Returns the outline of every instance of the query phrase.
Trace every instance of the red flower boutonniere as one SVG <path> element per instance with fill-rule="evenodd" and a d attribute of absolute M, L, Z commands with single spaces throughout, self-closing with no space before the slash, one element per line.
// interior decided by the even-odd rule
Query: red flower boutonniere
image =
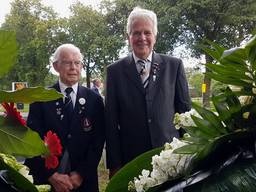
<path fill-rule="evenodd" d="M 57 167 L 59 163 L 58 157 L 56 156 L 60 156 L 62 152 L 62 147 L 60 141 L 58 137 L 55 133 L 52 133 L 52 131 L 48 131 L 45 137 L 44 138 L 45 145 L 49 148 L 50 153 L 51 154 L 45 157 L 45 164 L 46 168 L 50 169 L 53 168 L 53 169 Z"/>
<path fill-rule="evenodd" d="M 25 121 L 17 110 L 14 106 L 14 103 L 12 102 L 9 104 L 5 102 L 3 102 L 2 105 L 6 111 L 5 112 L 7 119 L 8 117 L 10 122 L 16 124 L 14 123 L 18 123 L 24 126 L 26 125 L 26 121 Z"/>

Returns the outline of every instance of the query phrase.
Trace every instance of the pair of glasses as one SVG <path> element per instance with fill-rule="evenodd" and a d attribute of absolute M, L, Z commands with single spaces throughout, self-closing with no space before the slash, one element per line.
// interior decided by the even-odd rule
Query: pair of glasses
<path fill-rule="evenodd" d="M 82 62 L 80 61 L 64 61 L 66 60 L 59 62 L 63 65 L 67 66 L 71 66 L 73 64 L 76 66 L 78 66 L 82 64 Z"/>

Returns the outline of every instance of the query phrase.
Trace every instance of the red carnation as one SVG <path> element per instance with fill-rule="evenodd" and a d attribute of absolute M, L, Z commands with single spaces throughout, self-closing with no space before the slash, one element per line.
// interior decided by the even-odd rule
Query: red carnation
<path fill-rule="evenodd" d="M 26 121 L 25 121 L 17 110 L 14 106 L 14 103 L 12 102 L 9 104 L 5 102 L 3 102 L 2 105 L 6 111 L 5 110 L 6 117 L 10 119 L 12 123 L 16 123 L 17 122 L 24 126 L 26 125 Z"/>
<path fill-rule="evenodd" d="M 59 163 L 59 161 L 57 157 L 57 156 L 50 155 L 46 157 L 45 160 L 45 164 L 46 168 L 51 169 L 52 168 L 53 169 L 57 167 Z"/>
<path fill-rule="evenodd" d="M 50 154 L 51 155 L 46 156 L 45 160 L 45 164 L 48 169 L 52 168 L 56 168 L 58 166 L 59 162 L 57 156 L 61 155 L 62 151 L 62 147 L 60 141 L 58 137 L 55 133 L 52 133 L 52 131 L 48 131 L 45 137 L 44 138 L 45 145 L 49 148 Z"/>

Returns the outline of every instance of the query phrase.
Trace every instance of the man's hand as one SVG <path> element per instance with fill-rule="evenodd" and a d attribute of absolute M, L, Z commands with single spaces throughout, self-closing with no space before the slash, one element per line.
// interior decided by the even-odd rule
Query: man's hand
<path fill-rule="evenodd" d="M 72 184 L 74 189 L 77 189 L 82 184 L 83 180 L 84 179 L 80 176 L 81 175 L 76 172 L 71 172 L 70 175 L 70 180 Z"/>
<path fill-rule="evenodd" d="M 73 188 L 72 181 L 71 183 L 69 175 L 63 174 L 62 174 L 55 172 L 48 180 L 49 182 L 53 187 L 56 192 L 70 192 Z"/>

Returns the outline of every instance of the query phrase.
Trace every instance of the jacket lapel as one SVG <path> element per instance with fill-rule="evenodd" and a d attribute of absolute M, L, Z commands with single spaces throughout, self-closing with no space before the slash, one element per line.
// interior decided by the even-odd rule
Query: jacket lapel
<path fill-rule="evenodd" d="M 165 64 L 162 60 L 159 54 L 153 53 L 153 55 L 151 67 L 149 83 L 147 91 L 147 95 L 148 99 L 153 100 L 160 86 L 163 75 L 164 74 Z"/>
<path fill-rule="evenodd" d="M 84 94 L 82 94 L 81 87 L 82 86 L 78 85 L 78 89 L 77 92 L 75 105 L 73 114 L 71 123 L 70 124 L 71 127 L 75 122 L 79 121 L 78 120 L 82 109 L 81 108 L 81 103 L 80 105 L 79 100 L 80 98 L 84 98 L 84 99 L 86 103 L 86 95 Z"/>
<path fill-rule="evenodd" d="M 142 85 L 140 76 L 137 70 L 136 65 L 132 56 L 132 54 L 129 54 L 128 58 L 127 56 L 127 62 L 124 62 L 124 70 L 125 74 L 130 81 L 144 94 L 145 94 L 145 90 Z"/>

